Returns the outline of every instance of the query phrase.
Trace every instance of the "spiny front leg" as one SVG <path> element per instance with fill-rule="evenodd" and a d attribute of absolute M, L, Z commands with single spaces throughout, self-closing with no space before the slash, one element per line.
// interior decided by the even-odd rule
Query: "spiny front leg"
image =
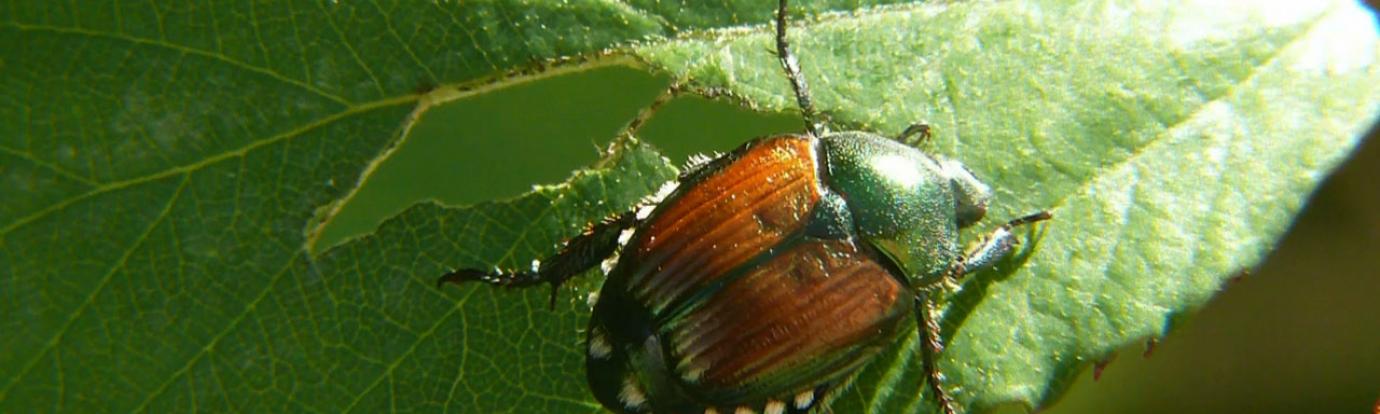
<path fill-rule="evenodd" d="M 1047 211 L 1041 211 L 1036 213 L 1014 219 L 1004 224 L 983 238 L 979 244 L 964 255 L 963 259 L 951 274 L 956 277 L 975 272 L 990 267 L 1012 252 L 1017 241 L 1011 230 L 1015 227 L 1051 219 L 1052 215 Z"/>
<path fill-rule="evenodd" d="M 599 264 L 614 253 L 619 245 L 619 237 L 623 231 L 634 226 L 637 220 L 635 210 L 614 216 L 592 226 L 581 234 L 566 241 L 558 253 L 540 262 L 535 271 L 515 271 L 468 269 L 461 269 L 450 272 L 440 277 L 437 282 L 438 289 L 446 283 L 461 283 L 471 281 L 477 281 L 507 287 L 525 287 L 545 283 L 551 284 L 552 289 L 549 305 L 553 309 L 559 286 L 567 280 Z"/>
<path fill-rule="evenodd" d="M 955 404 L 944 388 L 944 377 L 937 364 L 938 356 L 944 348 L 935 300 L 932 296 L 939 293 L 942 288 L 919 293 L 916 298 L 916 307 L 917 321 L 922 347 L 922 361 L 929 385 L 944 414 L 957 414 Z M 1045 210 L 1015 219 L 1000 226 L 990 234 L 986 236 L 955 265 L 949 276 L 954 278 L 990 267 L 996 262 L 1012 252 L 1016 241 L 1011 230 L 1015 227 L 1051 219 L 1052 215 Z"/>

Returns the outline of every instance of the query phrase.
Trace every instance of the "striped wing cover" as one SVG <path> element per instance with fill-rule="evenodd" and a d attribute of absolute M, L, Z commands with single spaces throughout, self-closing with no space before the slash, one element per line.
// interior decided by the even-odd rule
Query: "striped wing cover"
<path fill-rule="evenodd" d="M 825 240 L 805 236 L 805 228 L 822 193 L 813 139 L 786 136 L 759 141 L 734 153 L 720 165 L 711 164 L 698 178 L 688 180 L 641 225 L 613 276 L 640 307 L 649 311 L 653 330 L 664 346 L 666 366 L 688 394 L 718 403 L 756 404 L 770 398 L 781 399 L 837 379 L 852 370 L 887 343 L 914 304 L 904 285 L 850 240 Z"/>

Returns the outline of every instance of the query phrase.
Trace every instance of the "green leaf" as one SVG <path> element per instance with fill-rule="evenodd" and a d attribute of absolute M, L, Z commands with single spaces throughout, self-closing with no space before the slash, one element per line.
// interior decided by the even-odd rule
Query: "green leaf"
<path fill-rule="evenodd" d="M 665 177 L 664 167 L 633 151 L 619 158 L 616 177 L 601 172 L 497 208 L 447 211 L 455 219 L 417 231 L 404 231 L 405 216 L 373 239 L 373 255 L 314 258 L 307 250 L 317 211 L 328 212 L 353 189 L 372 161 L 398 140 L 424 96 L 413 91 L 432 85 L 482 94 L 502 75 L 507 85 L 539 78 L 538 63 L 565 56 L 584 56 L 662 32 L 661 26 L 634 10 L 609 2 L 515 2 L 382 4 L 289 1 L 266 4 L 105 3 L 58 5 L 43 1 L 0 5 L 0 192 L 0 348 L 0 411 L 379 411 L 386 408 L 432 411 L 447 403 L 487 413 L 516 402 L 557 403 L 589 410 L 582 384 L 563 377 L 579 368 L 568 362 L 527 370 L 514 382 L 456 384 L 458 367 L 504 368 L 521 364 L 459 353 L 465 321 L 483 321 L 490 328 L 486 351 L 502 345 L 502 325 L 477 313 L 456 317 L 456 302 L 433 288 L 433 275 L 476 255 L 470 241 L 503 237 L 502 251 L 522 243 L 540 251 L 587 221 L 632 202 Z M 487 405 L 469 405 L 483 392 L 511 383 L 534 391 L 525 399 L 512 393 L 493 394 Z M 533 234 L 481 218 L 534 219 L 543 231 Z M 408 215 L 428 225 L 446 220 L 437 207 Z M 559 384 L 562 395 L 537 386 Z M 573 343 L 550 341 L 568 350 Z"/>
<path fill-rule="evenodd" d="M 936 133 L 934 151 L 961 160 L 995 187 L 997 195 L 988 217 L 1004 219 L 1043 209 L 1051 209 L 1056 219 L 1033 235 L 1029 249 L 999 272 L 968 281 L 942 319 L 949 344 L 940 364 L 959 403 L 978 413 L 1010 402 L 1038 408 L 1055 398 L 1080 370 L 1128 343 L 1165 334 L 1176 318 L 1202 305 L 1226 279 L 1257 263 L 1279 237 L 1319 179 L 1347 154 L 1380 108 L 1380 51 L 1371 14 L 1349 3 L 1295 5 L 1288 10 L 1248 5 L 1033 1 L 888 8 L 862 14 L 827 16 L 794 32 L 794 44 L 819 106 L 841 127 L 896 133 L 917 120 L 932 124 Z M 728 92 L 764 110 L 794 110 L 794 103 L 770 51 L 770 34 L 760 31 L 648 45 L 637 52 L 698 88 Z M 909 412 L 929 407 L 920 375 L 917 341 L 912 339 L 874 366 L 838 409 L 843 412 Z"/>
<path fill-rule="evenodd" d="M 633 64 L 624 53 L 698 87 L 727 91 L 749 105 L 774 112 L 792 109 L 767 36 L 769 15 L 759 3 L 669 7 L 657 2 L 492 2 L 413 4 L 286 2 L 248 5 L 8 4 L 0 11 L 0 255 L 0 411 L 339 411 L 598 412 L 584 385 L 580 335 L 589 307 L 569 291 L 550 313 L 545 288 L 514 293 L 479 285 L 435 290 L 434 277 L 455 266 L 523 266 L 598 217 L 626 208 L 675 173 L 653 149 L 630 139 L 593 169 L 515 199 L 458 207 L 421 204 L 386 222 L 377 232 L 314 255 L 309 248 L 329 220 L 432 105 L 600 65 Z M 937 126 L 932 150 L 964 161 L 998 190 L 990 218 L 1052 208 L 1057 219 L 1032 237 L 1020 259 L 968 282 L 943 319 L 951 343 L 941 362 L 960 401 L 976 410 L 1010 402 L 1039 406 L 1051 401 L 1080 368 L 1126 342 L 1163 333 L 1174 319 L 1201 305 L 1223 281 L 1267 251 L 1319 179 L 1346 154 L 1380 107 L 1380 54 L 1371 15 L 1346 2 L 1303 5 L 1284 11 L 1186 3 L 1159 8 L 1110 2 L 1037 1 L 850 9 L 852 2 L 810 4 L 793 34 L 817 100 L 837 126 L 892 133 L 919 119 Z M 838 413 L 928 408 L 911 338 L 874 363 L 836 405 Z M 571 289 L 589 293 L 600 281 L 592 276 Z"/>

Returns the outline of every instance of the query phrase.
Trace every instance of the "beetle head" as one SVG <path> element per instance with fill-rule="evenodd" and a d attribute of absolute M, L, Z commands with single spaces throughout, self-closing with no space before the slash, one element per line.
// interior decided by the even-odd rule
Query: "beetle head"
<path fill-rule="evenodd" d="M 949 179 L 953 188 L 955 203 L 956 222 L 960 228 L 967 227 L 982 219 L 985 215 L 992 192 L 989 186 L 982 182 L 965 166 L 960 162 L 946 159 L 939 162 L 944 173 Z"/>

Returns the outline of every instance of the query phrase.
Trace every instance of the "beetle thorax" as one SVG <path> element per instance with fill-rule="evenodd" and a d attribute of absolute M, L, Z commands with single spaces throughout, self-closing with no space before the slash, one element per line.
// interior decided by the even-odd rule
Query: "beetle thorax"
<path fill-rule="evenodd" d="M 924 285 L 936 280 L 959 256 L 958 229 L 981 219 L 991 190 L 958 162 L 934 158 L 916 149 L 877 135 L 861 132 L 844 132 L 827 135 L 821 139 L 828 170 L 827 185 L 845 199 L 858 236 L 887 255 L 917 284 Z"/>

